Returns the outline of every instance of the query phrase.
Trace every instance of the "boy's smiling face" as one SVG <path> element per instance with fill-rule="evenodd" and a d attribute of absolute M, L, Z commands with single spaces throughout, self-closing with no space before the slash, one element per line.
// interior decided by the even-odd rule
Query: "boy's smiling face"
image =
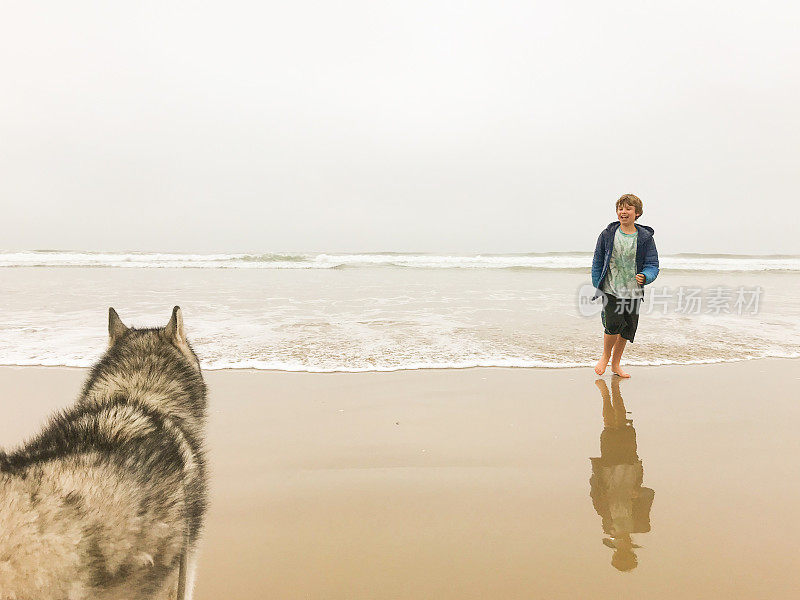
<path fill-rule="evenodd" d="M 636 211 L 634 206 L 625 203 L 621 203 L 617 208 L 617 215 L 621 225 L 633 225 L 636 217 Z"/>

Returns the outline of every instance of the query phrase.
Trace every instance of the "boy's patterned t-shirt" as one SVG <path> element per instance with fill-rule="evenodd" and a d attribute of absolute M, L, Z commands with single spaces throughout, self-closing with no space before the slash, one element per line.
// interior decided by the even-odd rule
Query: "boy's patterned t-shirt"
<path fill-rule="evenodd" d="M 638 236 L 638 231 L 632 234 L 625 234 L 618 228 L 615 234 L 612 253 L 607 273 L 602 286 L 603 291 L 619 298 L 643 298 L 644 294 L 643 287 L 639 285 L 635 278 L 636 272 L 636 252 Z"/>

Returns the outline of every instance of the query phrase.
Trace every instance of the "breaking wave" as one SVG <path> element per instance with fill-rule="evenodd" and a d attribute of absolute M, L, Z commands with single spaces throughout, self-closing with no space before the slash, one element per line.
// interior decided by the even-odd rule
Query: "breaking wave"
<path fill-rule="evenodd" d="M 39 250 L 38 251 L 0 251 L 0 267 L 76 267 L 230 269 L 310 269 L 395 267 L 429 269 L 485 269 L 586 270 L 591 266 L 592 253 L 572 252 L 510 254 L 439 254 L 383 252 L 363 253 L 264 253 L 186 254 L 134 252 L 95 252 Z M 665 270 L 687 271 L 754 272 L 765 271 L 782 272 L 800 272 L 800 255 L 767 255 L 677 254 L 660 257 L 661 268 Z"/>

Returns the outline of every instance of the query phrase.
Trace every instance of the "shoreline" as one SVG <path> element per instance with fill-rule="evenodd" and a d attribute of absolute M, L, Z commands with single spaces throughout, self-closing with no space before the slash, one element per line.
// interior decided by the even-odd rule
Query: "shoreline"
<path fill-rule="evenodd" d="M 587 369 L 593 369 L 593 363 L 583 365 L 523 366 L 479 365 L 459 367 L 448 366 L 444 367 L 399 367 L 395 369 L 335 370 L 324 371 L 276 369 L 262 369 L 250 367 L 226 367 L 216 368 L 202 367 L 203 373 L 233 372 L 254 373 L 292 373 L 314 375 L 328 375 L 343 374 L 356 375 L 361 374 L 425 372 L 467 371 L 484 369 L 493 370 L 529 370 L 546 372 L 551 371 L 561 371 Z M 692 361 L 677 363 L 662 363 L 656 364 L 631 362 L 623 361 L 623 366 L 637 369 L 644 368 L 662 368 L 747 363 L 762 361 L 800 361 L 800 355 L 796 356 L 775 356 Z M 0 369 L 43 369 L 90 370 L 95 363 L 85 366 L 63 365 L 27 364 L 8 364 L 0 363 Z"/>

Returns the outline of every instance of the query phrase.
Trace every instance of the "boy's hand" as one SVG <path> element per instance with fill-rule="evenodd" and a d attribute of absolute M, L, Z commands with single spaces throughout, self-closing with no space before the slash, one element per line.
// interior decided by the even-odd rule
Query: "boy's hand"
<path fill-rule="evenodd" d="M 636 280 L 640 285 L 644 285 L 645 283 L 645 275 L 641 273 L 635 275 Z"/>

